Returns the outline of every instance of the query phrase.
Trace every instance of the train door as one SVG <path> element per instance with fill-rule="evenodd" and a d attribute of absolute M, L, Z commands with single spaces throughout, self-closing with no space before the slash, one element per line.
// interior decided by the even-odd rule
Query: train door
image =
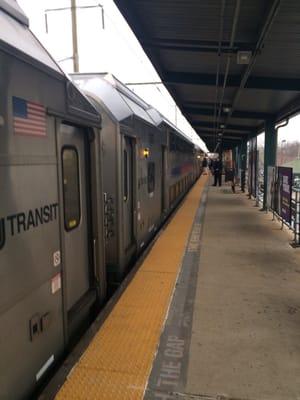
<path fill-rule="evenodd" d="M 124 245 L 124 249 L 127 253 L 134 244 L 134 221 L 133 217 L 134 213 L 134 187 L 133 183 L 134 175 L 134 143 L 132 139 L 127 136 L 124 136 L 123 155 L 123 229 Z"/>
<path fill-rule="evenodd" d="M 166 202 L 165 200 L 166 196 L 165 192 L 166 176 L 166 154 L 167 150 L 165 146 L 162 146 L 162 171 L 161 190 L 161 209 L 162 213 L 165 211 L 166 207 Z"/>
<path fill-rule="evenodd" d="M 58 153 L 60 156 L 60 177 L 61 187 L 60 189 L 63 206 L 61 210 L 63 222 L 62 235 L 64 246 L 64 254 L 65 302 L 69 320 L 70 318 L 70 312 L 75 305 L 80 303 L 80 301 L 89 290 L 90 286 L 89 257 L 89 243 L 87 197 L 87 179 L 88 175 L 87 170 L 85 130 L 77 127 L 62 124 L 58 136 Z"/>

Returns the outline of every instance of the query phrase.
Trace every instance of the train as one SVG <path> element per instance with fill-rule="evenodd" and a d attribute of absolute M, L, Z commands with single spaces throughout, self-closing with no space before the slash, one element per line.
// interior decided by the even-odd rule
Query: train
<path fill-rule="evenodd" d="M 121 283 L 129 269 L 202 172 L 203 151 L 158 111 L 142 100 L 111 74 L 78 74 L 66 75 L 29 29 L 29 20 L 14 0 L 0 0 L 0 166 L 0 348 L 1 352 L 0 375 L 0 399 L 15 400 L 29 398 L 65 353 L 84 326 L 89 323 L 92 314 L 102 307 L 107 298 L 107 288 Z"/>

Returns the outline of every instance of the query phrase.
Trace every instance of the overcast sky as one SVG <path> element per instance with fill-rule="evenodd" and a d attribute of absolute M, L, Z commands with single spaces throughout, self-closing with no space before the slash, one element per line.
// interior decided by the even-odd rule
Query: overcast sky
<path fill-rule="evenodd" d="M 300 116 L 298 115 L 292 118 L 291 118 L 287 126 L 278 129 L 278 147 L 281 147 L 283 144 L 293 142 L 299 142 L 300 144 Z M 263 146 L 264 144 L 264 133 L 258 136 L 258 141 L 257 139 L 258 146 Z"/>
<path fill-rule="evenodd" d="M 112 0 L 101 0 L 104 10 L 105 29 L 103 29 L 101 11 L 100 7 L 89 9 L 77 9 L 80 72 L 111 72 L 119 79 L 125 83 L 132 82 L 150 82 L 159 81 L 159 77 L 133 34 Z M 70 0 L 17 0 L 30 19 L 30 26 L 32 30 L 57 61 L 72 57 L 71 16 L 69 11 L 47 11 L 48 25 L 48 35 L 45 28 L 45 10 L 70 6 Z M 134 91 L 159 110 L 174 123 L 177 118 L 178 127 L 191 136 L 198 140 L 197 135 L 186 120 L 176 108 L 172 98 L 162 85 L 150 85 L 146 86 L 130 86 Z M 298 116 L 290 121 L 288 126 L 279 130 L 278 139 L 279 144 L 284 140 L 289 141 L 299 141 L 300 117 Z M 73 72 L 72 60 L 60 61 L 60 66 L 67 72 Z M 77 0 L 77 6 L 98 5 L 97 0 Z M 258 141 L 264 140 L 261 135 Z"/>
<path fill-rule="evenodd" d="M 77 12 L 78 32 L 79 58 L 80 72 L 111 72 L 120 80 L 125 83 L 132 82 L 155 82 L 160 81 L 159 77 L 133 34 L 112 0 L 101 0 L 104 10 L 104 16 L 105 30 L 102 26 L 101 8 L 83 9 L 78 8 Z M 71 15 L 69 10 L 63 11 L 47 11 L 48 29 L 46 34 L 45 21 L 45 10 L 70 6 L 70 0 L 17 0 L 29 18 L 30 22 L 30 28 L 66 72 L 73 72 L 72 60 L 64 60 L 72 56 Z M 204 147 L 203 143 L 187 121 L 176 107 L 172 98 L 163 85 L 149 85 L 145 86 L 130 86 L 134 91 L 164 114 L 169 119 L 174 123 L 177 121 L 178 127 Z M 77 6 L 99 5 L 96 0 L 77 0 Z"/>

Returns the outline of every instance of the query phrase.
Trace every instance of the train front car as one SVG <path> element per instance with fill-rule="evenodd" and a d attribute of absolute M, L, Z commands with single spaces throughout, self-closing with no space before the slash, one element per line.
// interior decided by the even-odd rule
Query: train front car
<path fill-rule="evenodd" d="M 72 74 L 72 78 L 79 86 L 94 102 L 95 106 L 101 114 L 103 119 L 101 136 L 102 140 L 104 192 L 105 201 L 106 254 L 107 269 L 110 283 L 119 283 L 125 274 L 130 263 L 146 245 L 154 234 L 161 222 L 163 207 L 162 195 L 163 175 L 163 169 L 162 148 L 165 144 L 166 139 L 155 125 L 153 121 L 147 112 L 149 105 L 143 101 L 112 75 L 97 73 L 93 74 Z"/>
<path fill-rule="evenodd" d="M 0 293 L 0 399 L 16 400 L 30 397 L 33 391 L 62 354 L 79 325 L 89 317 L 91 306 L 104 295 L 102 228 L 102 190 L 99 178 L 90 172 L 99 158 L 98 144 L 101 119 L 98 113 L 90 103 L 68 79 L 30 31 L 26 17 L 15 1 L 0 0 L 0 89 Z M 91 203 L 99 206 L 91 211 Z"/>

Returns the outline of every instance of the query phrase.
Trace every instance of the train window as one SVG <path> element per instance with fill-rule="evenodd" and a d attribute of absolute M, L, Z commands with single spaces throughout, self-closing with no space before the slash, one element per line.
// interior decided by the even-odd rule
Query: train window
<path fill-rule="evenodd" d="M 80 203 L 80 197 L 79 174 L 79 164 L 78 155 L 76 149 L 72 147 L 65 147 L 62 151 L 62 163 L 63 185 L 64 211 L 64 220 L 65 228 L 68 232 L 74 229 L 79 225 L 81 216 Z"/>
<path fill-rule="evenodd" d="M 124 173 L 123 180 L 124 178 L 123 185 L 123 197 L 124 201 L 127 201 L 128 197 L 128 154 L 126 150 L 125 149 L 123 155 L 124 169 Z"/>
<path fill-rule="evenodd" d="M 155 133 L 151 132 L 149 134 L 149 144 L 153 144 L 154 142 L 154 134 Z"/>
<path fill-rule="evenodd" d="M 170 203 L 172 204 L 174 202 L 175 198 L 175 187 L 173 184 L 170 188 Z"/>
<path fill-rule="evenodd" d="M 154 192 L 155 186 L 155 163 L 153 162 L 148 162 L 148 193 L 150 193 Z"/>

